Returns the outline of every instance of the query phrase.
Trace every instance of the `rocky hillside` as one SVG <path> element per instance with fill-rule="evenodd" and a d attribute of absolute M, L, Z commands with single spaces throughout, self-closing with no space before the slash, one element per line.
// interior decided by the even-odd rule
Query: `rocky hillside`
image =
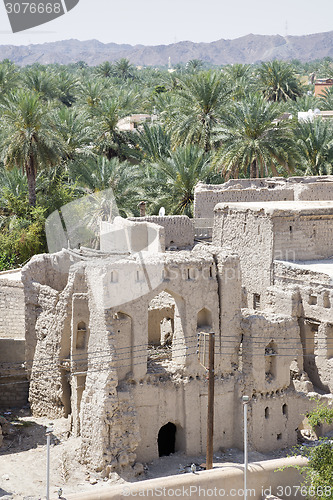
<path fill-rule="evenodd" d="M 328 32 L 301 36 L 289 36 L 285 37 L 278 35 L 271 36 L 250 34 L 236 39 L 230 40 L 221 39 L 210 43 L 196 43 L 185 41 L 168 45 L 153 46 L 118 44 L 112 43 L 104 44 L 96 40 L 84 41 L 72 40 L 24 46 L 0 45 L 0 60 L 7 58 L 20 65 L 26 65 L 38 62 L 43 64 L 52 63 L 66 64 L 79 61 L 84 61 L 90 65 L 97 65 L 107 60 L 114 61 L 124 57 L 137 65 L 166 65 L 170 56 L 173 65 L 179 62 L 186 62 L 191 59 L 200 59 L 215 64 L 242 63 L 252 63 L 274 59 L 298 59 L 302 61 L 308 61 L 329 56 L 333 58 L 333 31 Z"/>

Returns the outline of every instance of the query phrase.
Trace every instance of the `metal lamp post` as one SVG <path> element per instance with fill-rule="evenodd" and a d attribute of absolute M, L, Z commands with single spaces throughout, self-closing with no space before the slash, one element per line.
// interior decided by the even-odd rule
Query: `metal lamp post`
<path fill-rule="evenodd" d="M 46 487 L 46 500 L 49 500 L 49 493 L 50 473 L 50 446 L 51 436 L 53 429 L 52 424 L 49 424 L 49 425 L 46 430 L 47 442 L 47 468 Z"/>
<path fill-rule="evenodd" d="M 242 399 L 243 403 L 244 417 L 244 500 L 247 500 L 247 482 L 248 460 L 248 448 L 247 443 L 248 445 L 247 426 L 247 413 L 249 398 L 250 400 L 249 396 L 243 396 Z"/>

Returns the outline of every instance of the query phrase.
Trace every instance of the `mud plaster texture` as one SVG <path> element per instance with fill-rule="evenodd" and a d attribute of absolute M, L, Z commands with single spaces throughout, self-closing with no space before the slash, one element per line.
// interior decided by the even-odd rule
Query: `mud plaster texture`
<path fill-rule="evenodd" d="M 214 208 L 218 203 L 241 202 L 292 201 L 302 201 L 333 200 L 333 176 L 309 176 L 307 177 L 291 177 L 286 179 L 281 177 L 256 179 L 230 179 L 227 183 L 216 185 L 212 185 L 200 183 L 196 186 L 194 196 L 194 217 L 210 219 L 214 218 Z"/>
<path fill-rule="evenodd" d="M 29 379 L 29 400 L 33 414 L 38 417 L 68 417 L 71 433 L 79 442 L 79 460 L 90 469 L 109 475 L 138 462 L 148 462 L 170 452 L 161 436 L 165 432 L 172 451 L 195 455 L 204 454 L 206 445 L 208 333 L 215 332 L 215 419 L 214 442 L 215 452 L 221 448 L 242 447 L 242 395 L 250 395 L 249 426 L 249 442 L 252 450 L 267 452 L 295 444 L 303 427 L 304 413 L 314 407 L 313 394 L 330 406 L 333 383 L 331 373 L 333 333 L 331 267 L 332 245 L 330 235 L 332 230 L 333 202 L 291 201 L 219 204 L 215 210 L 213 244 L 196 244 L 191 250 L 163 251 L 166 225 L 155 233 L 162 239 L 147 250 L 120 252 L 108 251 L 108 237 L 104 241 L 103 252 L 83 248 L 36 256 L 21 270 L 20 281 L 24 296 L 25 345 L 26 375 Z M 145 225 L 135 222 L 135 232 L 143 230 L 142 242 L 150 232 L 149 220 Z M 7 276 L 0 291 L 5 294 L 10 280 Z"/>

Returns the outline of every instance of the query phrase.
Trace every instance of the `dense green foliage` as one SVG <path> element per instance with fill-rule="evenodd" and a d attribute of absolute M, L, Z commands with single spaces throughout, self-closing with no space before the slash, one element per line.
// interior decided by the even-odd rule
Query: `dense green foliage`
<path fill-rule="evenodd" d="M 297 446 L 294 450 L 294 455 L 300 455 L 308 459 L 308 466 L 295 466 L 302 472 L 304 479 L 304 490 L 308 497 L 318 499 L 333 500 L 333 440 L 326 438 L 321 438 L 319 443 L 311 446 L 307 445 L 303 445 Z M 307 415 L 308 421 L 313 429 L 324 423 L 331 424 L 333 421 L 333 408 L 327 406 L 323 403 L 318 403 L 317 407 Z"/>
<path fill-rule="evenodd" d="M 165 68 L 136 68 L 126 59 L 91 67 L 82 62 L 66 66 L 54 65 L 19 68 L 7 60 L 0 63 L 0 239 L 1 247 L 0 270 L 20 265 L 35 253 L 46 250 L 44 223 L 49 214 L 67 203 L 85 195 L 112 188 L 121 216 L 139 215 L 138 203 L 146 200 L 148 214 L 156 214 L 162 205 L 168 214 L 193 214 L 194 187 L 198 181 L 220 183 L 231 177 L 248 177 L 274 175 L 314 175 L 331 173 L 333 162 L 332 122 L 316 120 L 312 123 L 297 123 L 297 112 L 318 108 L 324 110 L 333 109 L 333 89 L 319 98 L 313 96 L 314 78 L 333 76 L 333 61 L 327 59 L 310 63 L 276 61 L 254 65 L 235 64 L 222 67 L 213 67 L 199 60 L 176 65 L 172 73 Z M 137 123 L 134 130 L 124 130 L 118 124 L 132 114 L 147 114 L 152 117 L 144 124 Z M 293 113 L 292 119 L 284 119 L 285 112 Z"/>

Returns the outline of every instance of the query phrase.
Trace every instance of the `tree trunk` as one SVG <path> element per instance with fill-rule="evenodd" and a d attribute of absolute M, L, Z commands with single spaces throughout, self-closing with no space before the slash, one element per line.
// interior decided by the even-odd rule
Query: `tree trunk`
<path fill-rule="evenodd" d="M 257 170 L 257 163 L 256 159 L 254 159 L 251 164 L 250 167 L 250 178 L 256 178 L 258 177 Z"/>
<path fill-rule="evenodd" d="M 30 157 L 26 163 L 25 169 L 26 171 L 28 187 L 29 197 L 29 205 L 31 206 L 35 206 L 36 204 L 36 173 L 35 171 L 33 158 Z"/>

